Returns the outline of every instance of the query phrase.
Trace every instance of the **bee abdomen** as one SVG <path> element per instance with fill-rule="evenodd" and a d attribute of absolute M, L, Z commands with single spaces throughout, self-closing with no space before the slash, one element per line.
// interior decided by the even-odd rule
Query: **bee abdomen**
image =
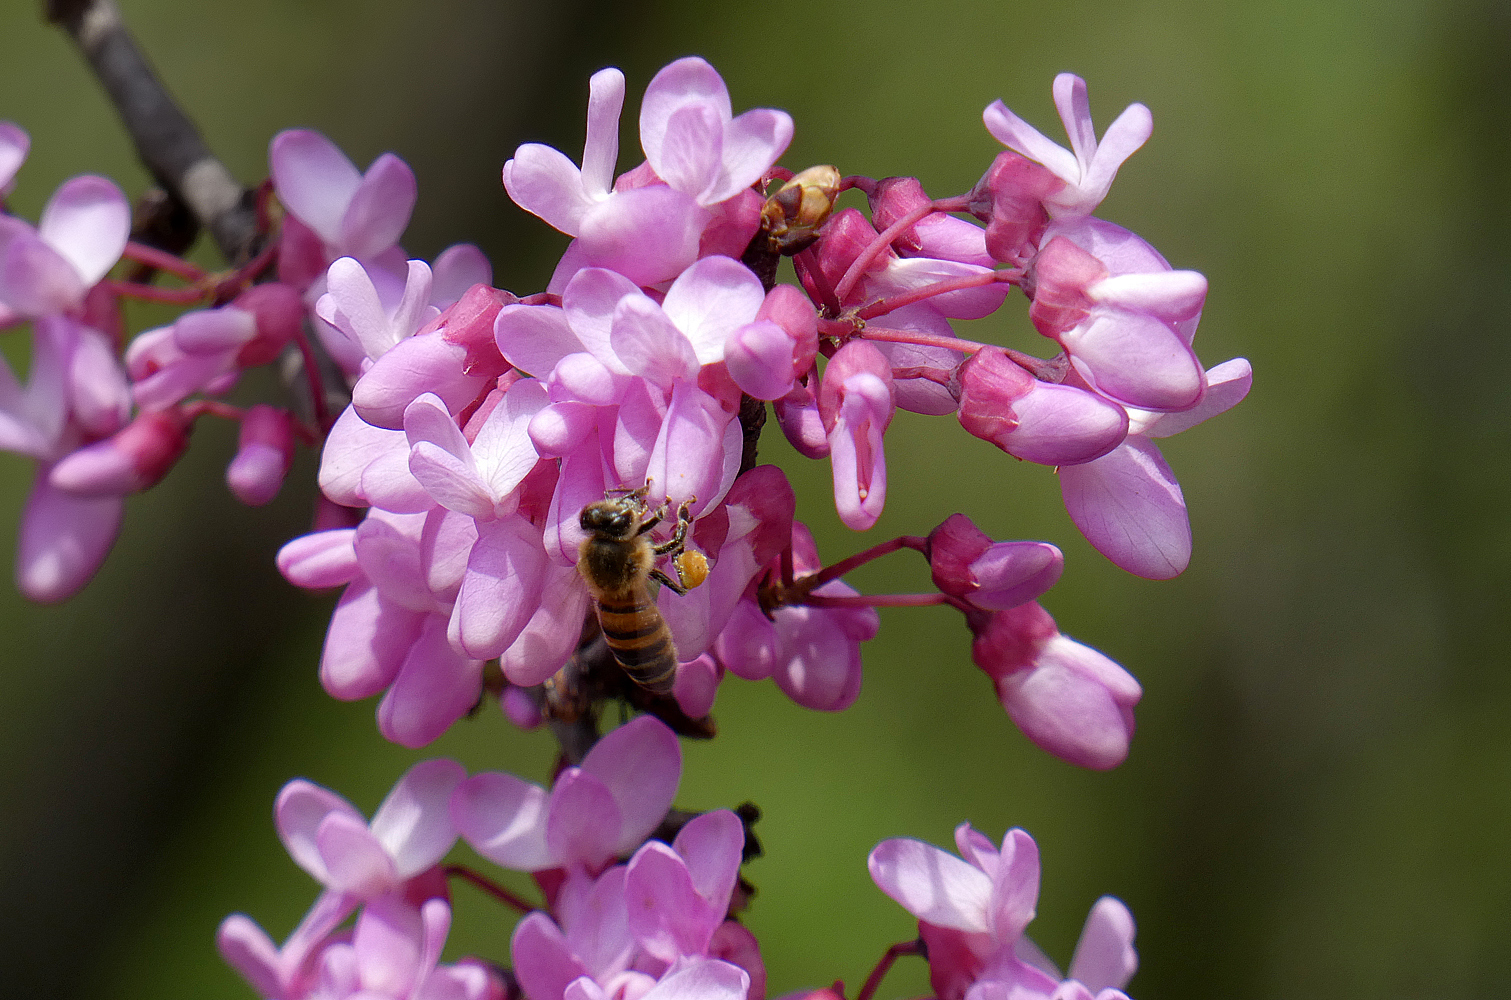
<path fill-rule="evenodd" d="M 600 623 L 605 640 L 615 660 L 634 682 L 654 693 L 665 694 L 671 691 L 676 674 L 677 658 L 670 631 L 647 594 L 627 601 L 603 600 L 599 601 Z"/>

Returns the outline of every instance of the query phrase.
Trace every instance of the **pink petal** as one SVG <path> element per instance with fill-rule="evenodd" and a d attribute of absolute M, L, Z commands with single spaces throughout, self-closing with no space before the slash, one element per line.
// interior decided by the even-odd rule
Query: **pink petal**
<path fill-rule="evenodd" d="M 363 990 L 385 996 L 406 996 L 416 983 L 422 945 L 422 923 L 420 914 L 413 905 L 401 899 L 386 897 L 371 900 L 357 920 L 352 937 L 352 942 L 360 984 Z"/>
<path fill-rule="evenodd" d="M 545 913 L 533 912 L 524 917 L 516 927 L 511 939 L 510 948 L 514 971 L 526 997 L 552 1000 L 564 997 L 569 984 L 587 975 L 587 971 L 571 950 L 558 926 Z"/>
<path fill-rule="evenodd" d="M 308 589 L 320 589 L 348 584 L 359 571 L 353 541 L 356 529 L 348 528 L 318 532 L 296 538 L 285 544 L 277 553 L 276 562 L 279 570 L 290 583 Z"/>
<path fill-rule="evenodd" d="M 386 430 L 367 424 L 351 407 L 347 407 L 337 419 L 326 439 L 317 480 L 322 492 L 334 502 L 353 507 L 367 506 L 367 500 L 361 489 L 362 474 L 369 464 L 389 453 L 397 454 L 407 467 L 408 445 L 403 432 Z"/>
<path fill-rule="evenodd" d="M 750 982 L 749 974 L 736 966 L 717 959 L 696 962 L 666 976 L 658 982 L 654 988 L 643 996 L 640 1000 L 746 1000 Z"/>
<path fill-rule="evenodd" d="M 646 88 L 639 119 L 641 143 L 648 160 L 654 165 L 659 159 L 671 118 L 680 109 L 690 104 L 709 103 L 724 122 L 732 119 L 732 109 L 727 89 L 718 73 L 706 61 L 696 57 L 686 57 L 670 64 L 659 71 Z"/>
<path fill-rule="evenodd" d="M 325 876 L 319 880 L 330 887 L 368 900 L 396 887 L 397 875 L 393 861 L 370 831 L 360 816 L 354 817 L 341 812 L 331 812 L 323 818 L 315 833 L 315 841 L 325 868 Z"/>
<path fill-rule="evenodd" d="M 30 139 L 26 132 L 11 122 L 0 122 L 0 197 L 5 194 L 25 160 L 30 146 Z"/>
<path fill-rule="evenodd" d="M 970 570 L 980 584 L 980 589 L 970 594 L 967 599 L 976 606 L 991 610 L 1012 608 L 1037 598 L 1056 583 L 1063 570 L 1063 556 L 1058 548 L 1047 543 L 1015 542 L 994 544 L 981 556 L 971 563 Z"/>
<path fill-rule="evenodd" d="M 983 934 L 989 930 L 989 908 L 993 881 L 979 870 L 956 857 L 923 842 L 911 839 L 895 838 L 881 842 L 869 855 L 868 868 L 877 886 L 914 916 L 936 926 Z"/>
<path fill-rule="evenodd" d="M 721 921 L 728 909 L 729 899 L 737 880 L 745 839 L 744 827 L 738 816 L 728 809 L 722 809 L 699 815 L 687 823 L 674 839 L 673 848 L 685 864 L 693 885 L 701 896 L 708 900 Z"/>
<path fill-rule="evenodd" d="M 1084 926 L 1068 971 L 1069 977 L 1079 981 L 1094 995 L 1107 988 L 1118 989 L 1124 987 L 1137 969 L 1138 959 L 1132 944 L 1135 934 L 1134 921 L 1126 906 L 1114 897 L 1104 896 L 1095 903 Z"/>
<path fill-rule="evenodd" d="M 116 185 L 103 177 L 85 175 L 71 179 L 61 186 L 44 209 L 38 228 L 40 237 L 72 265 L 85 288 L 91 287 L 105 276 L 121 257 L 131 230 L 131 205 Z"/>
<path fill-rule="evenodd" d="M 536 215 L 558 230 L 572 236 L 578 236 L 583 217 L 598 201 L 585 191 L 581 172 L 569 158 L 553 147 L 532 143 L 518 147 L 513 158 L 505 163 L 502 175 L 504 186 L 510 197 L 519 207 Z"/>
<path fill-rule="evenodd" d="M 338 603 L 329 626 L 320 667 L 320 681 L 327 693 L 341 700 L 358 700 L 379 693 L 392 682 L 414 642 L 426 615 L 400 607 L 383 599 L 376 587 L 364 581 L 351 584 Z"/>
<path fill-rule="evenodd" d="M 754 320 L 766 296 L 759 280 L 744 264 L 727 257 L 703 257 L 676 278 L 668 292 L 661 308 L 692 345 L 699 365 L 723 360 L 726 342 L 735 329 Z"/>
<path fill-rule="evenodd" d="M 663 389 L 669 388 L 676 380 L 695 380 L 699 365 L 691 344 L 656 304 L 641 296 L 631 296 L 621 301 L 614 314 L 611 342 L 614 353 L 632 373 Z"/>
<path fill-rule="evenodd" d="M 846 634 L 845 615 L 852 615 L 873 623 L 870 631 L 874 634 L 875 609 L 858 609 L 836 612 L 806 608 L 786 608 L 777 613 L 781 646 L 774 672 L 774 679 L 782 691 L 799 704 L 819 711 L 840 711 L 853 703 L 860 690 L 862 674 L 855 636 Z M 836 584 L 824 585 L 832 589 Z"/>
<path fill-rule="evenodd" d="M 648 152 L 647 158 L 657 175 L 673 188 L 694 196 L 700 203 L 709 204 L 701 195 L 716 182 L 722 156 L 723 121 L 715 108 L 705 102 L 683 104 L 667 119 L 660 143 L 654 155 Z"/>
<path fill-rule="evenodd" d="M 573 334 L 593 356 L 615 374 L 626 375 L 630 372 L 617 357 L 610 345 L 613 318 L 620 302 L 627 296 L 643 296 L 636 284 L 624 275 L 599 267 L 590 267 L 578 272 L 562 294 L 562 306 Z"/>
<path fill-rule="evenodd" d="M 341 219 L 339 244 L 344 251 L 362 259 L 376 256 L 397 244 L 407 226 L 416 200 L 417 185 L 414 173 L 403 160 L 391 153 L 384 153 L 371 165 L 354 192 Z"/>
<path fill-rule="evenodd" d="M 853 530 L 867 530 L 875 524 L 884 506 L 886 489 L 885 455 L 883 448 L 883 436 L 891 418 L 893 405 L 889 386 L 870 374 L 863 371 L 846 379 L 837 422 L 828 435 L 836 507 L 842 521 Z"/>
<path fill-rule="evenodd" d="M 1079 183 L 1080 171 L 1075 157 L 1071 152 L 1056 144 L 1011 111 L 1000 100 L 994 102 L 983 112 L 983 119 L 988 131 L 1007 147 L 1045 166 L 1058 177 L 1072 185 Z"/>
<path fill-rule="evenodd" d="M 619 69 L 609 68 L 597 72 L 590 78 L 590 97 L 587 115 L 587 124 L 582 165 L 582 188 L 593 197 L 607 195 L 612 188 L 614 169 L 617 159 L 619 123 L 625 95 L 625 77 Z"/>
<path fill-rule="evenodd" d="M 1086 85 L 1083 79 L 1071 73 L 1061 73 L 1056 76 L 1052 86 L 1053 98 L 1068 137 L 1079 168 L 1079 173 L 1083 175 L 1098 146 L 1089 109 L 1089 102 Z"/>
<path fill-rule="evenodd" d="M 652 487 L 647 499 L 654 503 L 666 498 L 677 502 L 697 498 L 691 512 L 695 518 L 716 504 L 723 495 L 726 431 L 733 419 L 716 400 L 690 383 L 679 381 L 673 388 L 672 399 L 648 463 L 647 477 Z"/>
<path fill-rule="evenodd" d="M 269 997 L 284 995 L 287 987 L 283 964 L 278 949 L 257 924 L 244 915 L 238 913 L 227 917 L 218 928 L 216 936 L 217 949 L 224 960 L 242 976 L 260 996 Z"/>
<path fill-rule="evenodd" d="M 447 619 L 438 615 L 427 616 L 417 639 L 408 654 L 392 687 L 379 705 L 378 714 L 379 727 L 385 738 L 406 747 L 417 748 L 432 742 L 476 704 L 481 691 L 482 661 L 465 657 L 452 649 L 446 638 Z"/>
<path fill-rule="evenodd" d="M 326 882 L 327 866 L 317 844 L 317 833 L 324 821 L 332 814 L 346 815 L 366 830 L 366 821 L 358 810 L 338 794 L 303 779 L 295 779 L 284 786 L 277 798 L 274 811 L 276 825 L 280 839 L 296 864 L 320 881 Z"/>
<path fill-rule="evenodd" d="M 994 938 L 1000 942 L 1010 942 L 1018 938 L 1033 919 L 1039 890 L 1040 870 L 1038 849 L 1031 837 L 1021 829 L 1012 829 L 1005 835 L 993 881 L 992 913 L 990 917 Z"/>
<path fill-rule="evenodd" d="M 718 173 L 703 192 L 700 201 L 703 205 L 713 205 L 735 196 L 758 181 L 786 150 L 792 139 L 794 127 L 791 117 L 786 112 L 770 109 L 752 109 L 728 121 L 723 128 L 722 159 Z"/>
<path fill-rule="evenodd" d="M 1191 348 L 1166 324 L 1145 314 L 1111 310 L 1094 311 L 1089 321 L 1059 336 L 1078 372 L 1100 392 L 1128 405 L 1155 410 L 1182 410 L 1198 403 L 1204 388 L 1203 372 Z"/>
<path fill-rule="evenodd" d="M 539 378 L 547 378 L 562 358 L 583 350 L 583 346 L 569 324 L 567 315 L 562 308 L 554 306 L 507 305 L 500 310 L 494 324 L 495 339 L 500 352 L 510 363 L 522 371 Z"/>
<path fill-rule="evenodd" d="M 270 168 L 279 199 L 293 215 L 316 232 L 327 244 L 338 244 L 342 219 L 351 200 L 362 182 L 362 177 L 352 163 L 329 139 L 314 131 L 295 129 L 279 133 L 272 141 L 269 152 Z"/>
<path fill-rule="evenodd" d="M 1247 359 L 1239 358 L 1222 363 L 1207 371 L 1207 390 L 1201 402 L 1191 409 L 1175 413 L 1160 414 L 1147 428 L 1147 437 L 1162 438 L 1179 433 L 1235 406 L 1245 398 L 1252 386 L 1252 369 Z"/>
<path fill-rule="evenodd" d="M 1152 114 L 1144 104 L 1136 103 L 1128 106 L 1106 130 L 1087 171 L 1083 175 L 1082 188 L 1094 195 L 1098 204 L 1104 198 L 1121 164 L 1146 142 L 1152 132 Z"/>
<path fill-rule="evenodd" d="M 1097 394 L 1074 386 L 1036 382 L 1028 393 L 1013 402 L 1011 408 L 1019 424 L 996 442 L 1008 453 L 1025 460 L 1053 466 L 1076 465 L 1102 457 L 1122 442 L 1129 429 L 1129 416 L 1121 406 Z"/>
<path fill-rule="evenodd" d="M 454 790 L 466 777 L 465 768 L 453 761 L 442 758 L 417 763 L 403 775 L 379 807 L 371 823 L 372 832 L 394 861 L 400 878 L 410 878 L 436 864 L 451 848 L 458 836 L 449 815 L 449 801 Z"/>
<path fill-rule="evenodd" d="M 431 266 L 432 275 L 431 304 L 443 310 L 460 300 L 470 288 L 476 285 L 492 285 L 492 266 L 485 254 L 477 246 L 467 243 L 459 243 L 448 247 L 437 257 Z"/>
<path fill-rule="evenodd" d="M 1086 294 L 1091 301 L 1131 311 L 1147 313 L 1172 324 L 1197 314 L 1202 308 L 1208 287 L 1206 278 L 1198 272 L 1186 270 L 1164 270 L 1152 272 L 1113 275 L 1086 288 Z"/>
<path fill-rule="evenodd" d="M 468 373 L 466 369 L 467 348 L 438 335 L 403 338 L 379 357 L 353 388 L 352 405 L 363 419 L 374 426 L 390 429 L 403 428 L 405 408 L 423 393 L 435 394 L 449 413 L 459 414 L 495 381 L 496 374 L 484 371 Z"/>
<path fill-rule="evenodd" d="M 593 208 L 583 219 L 578 245 L 588 263 L 596 267 L 611 268 L 638 285 L 652 285 L 675 277 L 697 260 L 700 236 L 713 216 L 697 204 L 693 196 L 661 184 L 620 192 Z"/>
<path fill-rule="evenodd" d="M 89 286 L 83 284 L 74 266 L 59 253 L 39 238 L 28 235 L 10 241 L 0 256 L 0 299 L 23 315 L 38 316 L 72 310 L 80 305 Z"/>
<path fill-rule="evenodd" d="M 723 919 L 725 913 L 715 911 L 709 901 L 698 893 L 681 858 L 670 847 L 652 840 L 638 850 L 629 865 L 626 881 L 626 899 L 630 929 L 643 950 L 662 961 L 673 962 L 685 955 L 700 955 L 705 952 L 714 930 Z"/>
<path fill-rule="evenodd" d="M 589 603 L 589 595 L 575 565 L 563 566 L 553 563 L 548 568 L 539 606 L 522 632 L 501 658 L 501 668 L 511 683 L 522 686 L 539 684 L 559 670 L 576 647 Z"/>
<path fill-rule="evenodd" d="M 955 831 L 955 842 L 960 856 L 991 877 L 995 875 L 999 859 L 999 851 L 989 838 L 975 829 L 967 822 L 959 825 Z"/>
<path fill-rule="evenodd" d="M 538 606 L 546 563 L 540 530 L 521 517 L 511 516 L 478 524 L 478 542 L 473 546 L 447 632 L 453 643 L 469 655 L 483 660 L 499 655 L 514 642 Z"/>
<path fill-rule="evenodd" d="M 666 725 L 650 716 L 640 716 L 610 732 L 593 747 L 583 761 L 582 769 L 602 781 L 615 800 L 622 824 L 617 833 L 616 853 L 626 853 L 636 848 L 663 819 L 674 798 L 681 774 L 681 751 L 676 737 Z"/>
<path fill-rule="evenodd" d="M 122 522 L 124 506 L 120 497 L 92 499 L 74 497 L 52 486 L 48 480 L 50 468 L 41 465 L 23 511 L 18 542 L 16 577 L 18 589 L 31 600 L 50 603 L 70 598 L 94 576 L 116 540 Z"/>
<path fill-rule="evenodd" d="M 1180 574 L 1188 565 L 1191 552 L 1190 526 L 1180 486 L 1156 446 L 1146 439 L 1131 437 L 1111 453 L 1092 462 L 1059 469 L 1065 506 L 1076 526 L 1098 551 L 1126 571 L 1151 579 L 1170 579 Z"/>
<path fill-rule="evenodd" d="M 568 887 L 564 886 L 558 898 L 558 907 L 563 911 L 562 918 L 570 926 L 569 939 L 573 950 L 593 975 L 608 978 L 624 969 L 632 959 L 636 943 L 630 932 L 626 900 L 626 866 L 615 865 L 595 880 L 586 896 L 575 901 L 568 912 L 567 904 Z"/>
<path fill-rule="evenodd" d="M 182 351 L 192 354 L 211 354 L 238 349 L 256 337 L 257 333 L 256 317 L 253 313 L 233 307 L 199 310 L 182 314 L 173 325 L 173 340 Z"/>
<path fill-rule="evenodd" d="M 563 868 L 583 867 L 595 872 L 621 850 L 617 845 L 622 825 L 620 809 L 609 789 L 599 778 L 583 770 L 573 768 L 563 772 L 557 779 L 551 792 L 546 821 L 546 841 L 553 857 Z"/>
<path fill-rule="evenodd" d="M 539 871 L 558 863 L 546 844 L 545 819 L 548 795 L 544 789 L 510 774 L 495 772 L 484 772 L 467 779 L 457 787 L 451 801 L 451 818 L 460 834 L 479 853 L 503 867 L 520 871 Z"/>

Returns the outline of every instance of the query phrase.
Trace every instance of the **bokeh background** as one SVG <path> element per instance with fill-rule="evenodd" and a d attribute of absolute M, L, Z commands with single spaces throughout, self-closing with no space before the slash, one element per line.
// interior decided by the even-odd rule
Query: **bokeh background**
<path fill-rule="evenodd" d="M 1142 999 L 1511 996 L 1511 724 L 1508 314 L 1511 310 L 1511 9 L 1496 0 L 1007 3 L 936 1 L 734 4 L 358 0 L 121 0 L 139 39 L 220 155 L 245 182 L 265 176 L 267 140 L 289 125 L 321 128 L 361 164 L 390 149 L 415 166 L 421 198 L 405 245 L 421 257 L 465 239 L 486 249 L 505 288 L 540 289 L 566 240 L 506 201 L 498 166 L 524 140 L 580 151 L 588 74 L 613 63 L 631 80 L 621 167 L 634 164 L 637 95 L 658 67 L 681 54 L 704 54 L 724 73 L 737 107 L 784 106 L 798 123 L 787 165 L 834 162 L 846 173 L 917 174 L 939 196 L 967 189 L 997 151 L 978 115 L 996 97 L 1057 136 L 1049 82 L 1062 69 L 1085 75 L 1099 128 L 1135 99 L 1154 109 L 1155 137 L 1126 165 L 1102 211 L 1212 282 L 1197 349 L 1209 365 L 1240 354 L 1253 360 L 1257 388 L 1244 406 L 1167 444 L 1191 508 L 1197 555 L 1182 579 L 1154 584 L 1119 573 L 1075 535 L 1048 470 L 1015 463 L 946 420 L 902 414 L 889 439 L 890 504 L 869 540 L 922 531 L 961 509 L 997 538 L 1048 538 L 1066 549 L 1067 574 L 1045 601 L 1066 631 L 1127 664 L 1147 688 L 1131 759 L 1110 775 L 1083 773 L 1036 750 L 1009 723 L 970 659 L 959 616 L 936 609 L 885 613 L 857 706 L 835 717 L 798 710 L 768 684 L 726 683 L 714 743 L 688 746 L 680 804 L 695 809 L 757 801 L 766 856 L 745 870 L 760 890 L 747 919 L 762 941 L 774 995 L 843 978 L 854 986 L 911 921 L 869 882 L 864 855 L 879 838 L 908 834 L 944 845 L 965 818 L 994 837 L 1018 824 L 1038 838 L 1045 868 L 1035 938 L 1063 963 L 1096 896 L 1118 894 L 1137 915 L 1142 966 L 1129 991 Z M 219 480 L 234 445 L 229 429 L 203 425 L 186 462 L 161 487 L 130 501 L 124 536 L 98 579 L 64 607 L 34 607 L 0 587 L 0 989 L 15 997 L 251 997 L 212 949 L 218 920 L 243 909 L 281 939 L 316 893 L 278 845 L 269 814 L 277 788 L 298 774 L 335 788 L 369 811 L 416 755 L 381 741 L 368 704 L 336 704 L 319 690 L 314 669 L 331 600 L 294 591 L 272 571 L 271 553 L 307 525 L 313 458 L 305 455 L 283 497 L 261 511 L 238 508 Z M 108 173 L 134 195 L 146 182 L 106 102 L 70 45 L 17 0 L 0 6 L 0 116 L 28 128 L 35 144 L 11 204 L 33 218 L 55 185 L 76 172 Z M 488 711 L 427 751 L 543 780 L 553 748 Z M 833 517 L 826 466 L 800 462 L 771 434 L 763 455 L 787 464 L 823 552 L 836 557 L 862 546 Z M 463 887 L 450 951 L 506 959 L 512 916 Z M 0 457 L 0 519 L 8 547 L 32 471 L 26 461 Z M 869 590 L 901 590 L 924 582 L 921 561 L 904 552 L 852 578 Z M 975 335 L 1043 350 L 1012 302 Z M 922 963 L 905 960 L 882 989 L 881 1000 L 927 993 Z"/>

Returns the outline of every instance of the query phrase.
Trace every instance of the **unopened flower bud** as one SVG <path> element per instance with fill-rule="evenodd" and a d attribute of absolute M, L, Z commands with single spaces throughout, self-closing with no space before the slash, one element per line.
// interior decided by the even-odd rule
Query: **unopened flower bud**
<path fill-rule="evenodd" d="M 787 395 L 774 401 L 774 410 L 781 428 L 789 443 L 804 457 L 815 459 L 826 457 L 829 453 L 828 440 L 818 408 L 817 398 L 808 385 L 799 381 Z"/>
<path fill-rule="evenodd" d="M 144 490 L 160 482 L 187 449 L 189 422 L 177 409 L 141 412 L 131 423 L 111 437 L 79 449 L 58 462 L 51 471 L 50 480 L 54 487 L 82 497 L 120 496 Z"/>
<path fill-rule="evenodd" d="M 767 234 L 771 251 L 792 256 L 813 243 L 824 222 L 828 219 L 837 198 L 841 175 L 834 166 L 821 165 L 812 167 L 800 172 L 767 199 L 761 211 L 762 225 Z"/>
<path fill-rule="evenodd" d="M 255 322 L 255 336 L 242 347 L 236 358 L 237 366 L 244 369 L 271 363 L 302 329 L 305 311 L 300 294 L 293 286 L 279 282 L 271 282 L 255 286 L 238 296 L 232 304 L 233 308 L 252 314 Z"/>
<path fill-rule="evenodd" d="M 263 404 L 258 404 L 249 409 L 242 420 L 238 452 L 226 469 L 227 486 L 240 501 L 249 506 L 261 506 L 271 501 L 277 494 L 293 460 L 294 442 L 292 420 L 288 412 Z"/>
<path fill-rule="evenodd" d="M 963 428 L 1018 458 L 1046 465 L 1074 465 L 1097 459 L 1114 449 L 1126 436 L 1129 424 L 1126 410 L 1113 401 L 1079 387 L 1039 381 L 999 350 L 988 347 L 975 352 L 957 371 L 959 402 L 957 415 Z"/>
<path fill-rule="evenodd" d="M 944 521 L 929 535 L 927 552 L 934 584 L 941 592 L 967 601 L 983 609 L 998 610 L 1015 607 L 1037 598 L 1056 583 L 1063 569 L 1063 556 L 1055 546 L 1038 542 L 994 542 L 965 515 L 956 513 Z"/>
<path fill-rule="evenodd" d="M 1041 334 L 1050 337 L 1073 328 L 1086 318 L 1094 304 L 1087 294 L 1088 287 L 1109 276 L 1109 272 L 1100 260 L 1065 237 L 1055 236 L 1036 256 L 1025 277 L 1023 288 L 1032 300 L 1030 319 Z"/>
<path fill-rule="evenodd" d="M 986 245 L 993 258 L 1005 262 L 1013 262 L 1026 253 L 1031 253 L 1033 246 L 1050 219 L 1042 201 L 1066 186 L 1065 182 L 1040 165 L 1007 150 L 998 155 L 970 194 L 970 212 L 987 224 Z"/>
<path fill-rule="evenodd" d="M 500 699 L 502 709 L 509 721 L 519 728 L 525 730 L 537 728 L 543 720 L 539 707 L 526 689 L 510 684 L 504 691 Z"/>
<path fill-rule="evenodd" d="M 1002 705 L 1017 726 L 1039 747 L 1071 763 L 1097 770 L 1110 769 L 1125 760 L 1134 728 L 1133 709 L 1143 693 L 1136 679 L 1104 655 L 1061 634 L 1049 614 L 1039 604 L 1031 602 L 1012 609 L 966 616 L 973 635 L 972 660 L 992 678 Z"/>
<path fill-rule="evenodd" d="M 691 718 L 700 719 L 708 715 L 713 706 L 723 672 L 722 668 L 710 654 L 704 653 L 696 658 L 678 665 L 672 693 L 682 711 Z"/>

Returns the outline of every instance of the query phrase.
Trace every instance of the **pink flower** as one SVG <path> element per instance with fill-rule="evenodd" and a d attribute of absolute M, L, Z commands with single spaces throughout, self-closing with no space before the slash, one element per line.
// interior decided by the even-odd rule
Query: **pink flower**
<path fill-rule="evenodd" d="M 730 810 L 720 810 L 696 816 L 683 827 L 670 847 L 656 840 L 645 843 L 628 864 L 625 895 L 631 932 L 644 950 L 664 963 L 675 963 L 680 959 L 707 955 L 715 933 L 728 916 L 730 899 L 738 877 L 745 837 L 741 820 Z"/>
<path fill-rule="evenodd" d="M 66 181 L 50 199 L 35 230 L 18 218 L 0 214 L 0 300 L 21 316 L 33 317 L 81 310 L 86 293 L 110 271 L 122 254 L 130 232 L 130 204 L 117 186 L 103 177 L 82 176 Z"/>
<path fill-rule="evenodd" d="M 1236 405 L 1247 395 L 1253 378 L 1247 359 L 1232 359 L 1206 372 L 1206 390 L 1201 404 L 1177 414 L 1130 409 L 1130 431 L 1126 440 L 1109 454 L 1084 464 L 1059 469 L 1064 502 L 1073 522 L 1094 547 L 1122 569 L 1150 579 L 1171 579 L 1184 571 L 1191 557 L 1191 533 L 1185 502 L 1177 480 L 1152 439 L 1171 436 Z"/>
<path fill-rule="evenodd" d="M 1063 556 L 1055 546 L 1039 542 L 994 542 L 964 515 L 957 513 L 945 520 L 928 536 L 927 551 L 934 585 L 943 593 L 961 598 L 980 608 L 994 610 L 1015 607 L 1040 596 L 1057 581 L 1063 569 Z"/>
<path fill-rule="evenodd" d="M 700 253 L 700 237 L 716 216 L 713 208 L 740 196 L 768 170 L 791 140 L 793 122 L 784 112 L 758 108 L 734 118 L 724 82 L 704 60 L 689 57 L 663 68 L 647 87 L 639 124 L 648 177 L 638 170 L 613 184 L 619 118 L 624 96 L 624 77 L 617 69 L 602 70 L 592 78 L 587 133 L 581 170 L 556 149 L 526 143 L 503 168 L 503 183 L 516 203 L 575 238 L 574 267 L 608 267 L 645 286 L 670 279 L 692 264 Z"/>
<path fill-rule="evenodd" d="M 1083 387 L 1040 381 L 996 348 L 982 347 L 959 367 L 954 377 L 959 385 L 958 418 L 965 431 L 991 442 L 1014 457 L 1051 466 L 1074 465 L 1101 457 L 1117 446 L 1127 434 L 1128 416 L 1123 406 Z"/>
<path fill-rule="evenodd" d="M 329 260 L 348 255 L 367 262 L 396 246 L 408 222 L 416 197 L 416 182 L 412 171 L 399 157 L 387 152 L 376 159 L 364 174 L 325 136 L 310 130 L 294 129 L 280 132 L 269 145 L 270 172 L 279 199 L 293 218 L 319 238 Z"/>
<path fill-rule="evenodd" d="M 1133 710 L 1143 691 L 1131 675 L 1108 657 L 1061 634 L 1049 614 L 1034 602 L 1005 610 L 966 616 L 973 633 L 972 659 L 994 682 L 1000 701 L 1012 720 L 1036 745 L 1071 763 L 1097 770 L 1114 768 L 1126 758 L 1134 727 Z"/>
<path fill-rule="evenodd" d="M 503 867 L 533 872 L 557 868 L 597 873 L 616 857 L 635 851 L 667 814 L 681 776 L 681 754 L 676 738 L 666 726 L 652 716 L 641 716 L 605 735 L 589 752 L 580 767 L 568 767 L 558 775 L 550 791 L 506 773 L 486 772 L 469 778 L 458 787 L 451 809 L 458 831 L 476 851 Z"/>
<path fill-rule="evenodd" d="M 12 188 L 15 176 L 26 159 L 29 150 L 30 140 L 28 134 L 13 123 L 6 121 L 0 121 L 0 198 L 7 196 Z"/>
<path fill-rule="evenodd" d="M 852 341 L 835 354 L 826 367 L 817 400 L 828 438 L 836 507 L 843 522 L 853 530 L 867 530 L 878 520 L 885 501 L 886 477 L 883 437 L 894 412 L 891 366 L 879 350 L 865 341 Z"/>
<path fill-rule="evenodd" d="M 1047 195 L 1043 202 L 1051 218 L 1090 215 L 1105 197 L 1120 165 L 1147 140 L 1152 131 L 1152 116 L 1144 104 L 1131 104 L 1106 130 L 1099 145 L 1093 129 L 1084 79 L 1064 72 L 1056 77 L 1053 86 L 1054 100 L 1071 143 L 1071 151 L 1057 145 L 1005 107 L 999 99 L 982 114 L 988 131 L 1006 146 L 1039 163 L 1064 182 L 1064 187 Z"/>
<path fill-rule="evenodd" d="M 380 805 L 370 824 L 342 796 L 299 778 L 282 788 L 274 808 L 280 838 L 296 863 L 326 887 L 368 901 L 393 891 L 438 863 L 455 842 L 457 835 L 447 807 L 453 791 L 465 777 L 465 770 L 453 761 L 439 759 L 421 762 L 405 773 Z"/>

